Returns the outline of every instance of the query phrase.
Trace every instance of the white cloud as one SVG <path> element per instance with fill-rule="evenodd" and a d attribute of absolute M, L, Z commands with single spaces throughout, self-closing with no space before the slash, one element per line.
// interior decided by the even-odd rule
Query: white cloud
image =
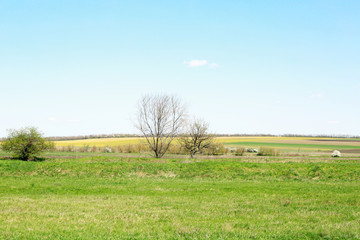
<path fill-rule="evenodd" d="M 220 66 L 216 63 L 211 63 L 210 66 L 212 68 L 216 68 Z"/>
<path fill-rule="evenodd" d="M 331 120 L 327 122 L 329 123 L 327 124 L 338 124 L 340 122 L 336 120 Z"/>
<path fill-rule="evenodd" d="M 208 61 L 206 60 L 192 60 L 188 62 L 186 61 L 184 61 L 183 64 L 188 65 L 190 67 L 197 67 L 204 66 L 208 64 Z"/>
<path fill-rule="evenodd" d="M 53 122 L 57 120 L 55 117 L 50 117 L 49 116 L 48 121 L 52 121 Z"/>

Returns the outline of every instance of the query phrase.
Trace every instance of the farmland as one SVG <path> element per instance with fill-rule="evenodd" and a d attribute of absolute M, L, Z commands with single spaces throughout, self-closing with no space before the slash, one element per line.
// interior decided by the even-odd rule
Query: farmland
<path fill-rule="evenodd" d="M 143 1 L 88 1 L 0 0 L 0 103 L 0 240 L 235 240 L 239 239 L 266 240 L 360 240 L 360 113 L 359 109 L 360 97 L 360 0 L 340 1 L 313 0 L 297 1 Z"/>
<path fill-rule="evenodd" d="M 9 159 L 9 154 L 0 151 L 0 239 L 202 239 L 360 239 L 360 154 L 354 152 L 346 153 L 340 158 L 333 158 L 328 155 L 332 150 L 344 147 L 357 150 L 360 145 L 359 140 L 349 141 L 342 139 L 251 137 L 227 137 L 217 139 L 229 148 L 238 146 L 261 147 L 263 143 L 281 150 L 281 155 L 264 157 L 248 154 L 239 157 L 229 154 L 222 156 L 214 156 L 199 155 L 194 159 L 181 155 L 169 155 L 161 159 L 151 158 L 149 154 L 129 153 L 130 154 L 91 152 L 48 152 L 43 155 L 42 161 L 27 162 Z M 137 144 L 143 140 L 139 138 L 125 138 L 121 139 L 98 139 L 55 142 L 58 146 L 75 145 L 80 147 L 86 144 L 97 146 L 111 146 Z"/>
<path fill-rule="evenodd" d="M 257 148 L 265 146 L 266 147 L 273 147 L 283 152 L 304 153 L 328 153 L 336 149 L 346 153 L 360 153 L 360 139 L 356 138 L 327 138 L 305 137 L 219 137 L 215 139 L 226 146 L 230 148 L 239 146 Z M 64 147 L 68 146 L 81 147 L 85 145 L 92 147 L 94 146 L 99 147 L 129 145 L 146 142 L 143 138 L 100 138 L 98 139 L 72 140 L 68 141 L 57 141 L 56 144 L 59 147 Z"/>

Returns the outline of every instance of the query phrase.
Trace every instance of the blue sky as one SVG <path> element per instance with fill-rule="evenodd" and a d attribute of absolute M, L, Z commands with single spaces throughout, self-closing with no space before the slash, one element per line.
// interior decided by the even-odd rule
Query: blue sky
<path fill-rule="evenodd" d="M 178 95 L 187 105 L 190 114 L 209 121 L 212 131 L 217 133 L 326 134 L 341 134 L 360 135 L 360 28 L 359 1 L 333 1 L 329 0 L 305 1 L 195 1 L 99 1 L 36 1 L 0 0 L 0 137 L 6 136 L 6 129 L 28 126 L 36 126 L 48 136 L 59 136 L 110 133 L 137 133 L 133 125 L 137 102 L 142 95 L 164 93 Z"/>

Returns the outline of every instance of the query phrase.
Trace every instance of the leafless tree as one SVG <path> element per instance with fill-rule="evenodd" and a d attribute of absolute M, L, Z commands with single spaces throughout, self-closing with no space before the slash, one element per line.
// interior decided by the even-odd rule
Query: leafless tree
<path fill-rule="evenodd" d="M 186 115 L 186 108 L 177 97 L 166 95 L 146 95 L 139 101 L 136 127 L 144 136 L 151 150 L 153 151 L 156 158 L 161 158 L 166 153 L 175 137 L 178 136 L 183 128 Z"/>
<path fill-rule="evenodd" d="M 192 159 L 196 153 L 206 148 L 210 147 L 213 142 L 214 139 L 214 135 L 209 133 L 209 124 L 203 120 L 194 120 L 191 124 L 190 122 L 187 132 L 180 140 L 180 141 L 184 147 L 190 154 L 190 155 Z"/>

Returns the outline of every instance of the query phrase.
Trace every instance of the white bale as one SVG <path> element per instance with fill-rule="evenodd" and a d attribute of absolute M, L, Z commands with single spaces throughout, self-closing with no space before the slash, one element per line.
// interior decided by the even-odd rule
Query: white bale
<path fill-rule="evenodd" d="M 340 151 L 336 150 L 334 150 L 331 156 L 334 157 L 341 157 L 341 155 Z"/>
<path fill-rule="evenodd" d="M 246 148 L 246 152 L 253 152 L 253 149 L 251 148 Z"/>

